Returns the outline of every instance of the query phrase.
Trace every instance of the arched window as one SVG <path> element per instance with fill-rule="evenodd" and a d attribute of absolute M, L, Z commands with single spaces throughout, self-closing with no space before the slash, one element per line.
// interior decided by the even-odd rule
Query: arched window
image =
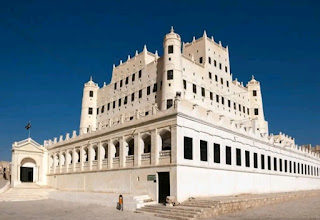
<path fill-rule="evenodd" d="M 151 151 L 151 136 L 150 134 L 146 134 L 142 136 L 143 148 L 143 153 L 150 153 Z"/>
<path fill-rule="evenodd" d="M 78 148 L 76 151 L 77 159 L 77 163 L 80 163 L 81 158 L 80 154 L 80 150 Z"/>
<path fill-rule="evenodd" d="M 134 139 L 133 138 L 129 138 L 127 141 L 127 145 L 128 149 L 127 148 L 128 152 L 128 155 L 134 155 Z"/>
<path fill-rule="evenodd" d="M 84 148 L 84 155 L 83 155 L 86 162 L 88 162 L 89 158 L 88 157 L 88 148 Z"/>
<path fill-rule="evenodd" d="M 104 159 L 107 159 L 108 157 L 108 145 L 107 144 L 103 144 L 103 150 L 104 154 L 100 156 L 103 156 Z"/>
<path fill-rule="evenodd" d="M 94 160 L 96 160 L 94 161 L 98 160 L 98 148 L 99 147 L 95 146 L 93 148 L 93 154 L 94 152 L 93 159 Z"/>
<path fill-rule="evenodd" d="M 167 150 L 171 150 L 171 132 L 169 130 L 165 130 L 159 133 L 161 140 L 161 150 L 163 151 Z"/>
<path fill-rule="evenodd" d="M 120 151 L 120 143 L 117 141 L 114 142 L 115 152 L 115 156 L 113 157 L 119 157 Z"/>

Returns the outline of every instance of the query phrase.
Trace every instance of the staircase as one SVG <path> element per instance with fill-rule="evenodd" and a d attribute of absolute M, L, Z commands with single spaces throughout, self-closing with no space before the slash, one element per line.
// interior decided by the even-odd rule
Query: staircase
<path fill-rule="evenodd" d="M 50 192 L 55 190 L 45 187 L 40 187 L 40 186 L 33 183 L 23 183 L 14 188 L 11 188 L 5 192 L 0 194 L 0 202 L 3 201 L 25 201 L 40 200 L 47 199 Z"/>

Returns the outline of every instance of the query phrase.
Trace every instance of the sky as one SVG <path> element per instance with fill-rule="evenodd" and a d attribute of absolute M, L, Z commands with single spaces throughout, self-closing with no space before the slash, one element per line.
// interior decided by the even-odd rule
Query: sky
<path fill-rule="evenodd" d="M 271 1 L 205 1 L 201 0 L 195 1 L 149 1 L 44 1 L 4 1 L 0 1 L 0 160 L 11 160 L 11 148 L 13 142 L 22 140 L 28 137 L 28 133 L 24 127 L 31 120 L 31 137 L 43 145 L 43 141 L 79 129 L 82 93 L 83 85 L 90 77 L 101 86 L 111 80 L 112 65 L 126 60 L 129 55 L 134 56 L 135 50 L 142 51 L 144 43 L 151 52 L 158 50 L 161 56 L 163 38 L 172 25 L 184 42 L 190 42 L 193 36 L 200 38 L 205 30 L 210 38 L 213 34 L 216 41 L 221 41 L 224 46 L 229 45 L 231 71 L 234 77 L 246 84 L 253 74 L 261 83 L 265 117 L 269 124 L 270 133 L 283 132 L 295 138 L 297 144 L 320 144 L 320 76 L 319 72 L 320 50 L 320 1 Z"/>

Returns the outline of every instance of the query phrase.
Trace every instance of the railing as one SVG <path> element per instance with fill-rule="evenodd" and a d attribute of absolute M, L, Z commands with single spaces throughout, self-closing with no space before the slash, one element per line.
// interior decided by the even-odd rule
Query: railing
<path fill-rule="evenodd" d="M 134 155 L 130 155 L 126 156 L 126 161 L 133 161 L 134 159 Z"/>
<path fill-rule="evenodd" d="M 151 154 L 149 153 L 144 153 L 142 154 L 141 155 L 141 160 L 150 160 L 151 156 Z"/>
<path fill-rule="evenodd" d="M 160 151 L 159 154 L 160 158 L 164 158 L 172 156 L 171 155 L 171 150 L 166 150 L 164 151 Z"/>
<path fill-rule="evenodd" d="M 92 165 L 97 165 L 98 163 L 97 159 L 96 161 L 95 159 L 93 162 L 92 160 Z"/>

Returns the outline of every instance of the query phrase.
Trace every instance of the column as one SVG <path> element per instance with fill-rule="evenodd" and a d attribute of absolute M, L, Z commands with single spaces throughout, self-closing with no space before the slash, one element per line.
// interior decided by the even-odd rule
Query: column
<path fill-rule="evenodd" d="M 93 156 L 93 151 L 92 153 L 93 149 L 92 144 L 89 144 L 88 147 L 88 156 L 89 170 L 92 170 L 92 166 Z"/>
<path fill-rule="evenodd" d="M 69 168 L 68 170 L 69 166 L 69 161 L 68 160 L 69 154 L 69 150 L 66 150 L 65 153 L 66 157 L 65 155 L 65 164 L 66 172 L 69 172 Z"/>
<path fill-rule="evenodd" d="M 108 153 L 107 151 L 108 155 L 108 168 L 111 169 L 113 168 L 113 162 L 114 152 L 113 154 L 114 150 L 114 147 L 113 140 L 109 140 L 108 143 Z"/>
<path fill-rule="evenodd" d="M 183 138 L 181 130 L 181 128 L 176 125 L 172 125 L 174 126 L 171 126 L 171 163 L 176 164 L 179 162 L 177 161 L 181 161 L 184 159 L 183 144 Z"/>
<path fill-rule="evenodd" d="M 135 135 L 134 133 L 134 167 L 138 167 L 141 166 L 141 155 L 142 151 L 141 146 L 141 135 L 140 133 L 136 133 Z"/>
<path fill-rule="evenodd" d="M 98 165 L 98 166 L 99 171 L 102 167 L 102 159 L 103 161 L 102 154 L 102 147 L 103 149 L 102 144 L 102 142 L 99 142 L 98 144 L 98 148 L 97 153 L 98 153 L 97 157 L 98 163 L 97 161 Z M 106 151 L 105 153 L 107 153 Z"/>
<path fill-rule="evenodd" d="M 72 162 L 73 172 L 75 172 L 77 160 L 76 159 L 76 150 L 77 149 L 73 148 L 72 153 Z"/>
<path fill-rule="evenodd" d="M 151 160 L 151 165 L 158 165 L 159 163 L 159 142 L 158 131 L 159 130 L 155 129 L 151 131 L 151 156 L 150 154 Z"/>
<path fill-rule="evenodd" d="M 120 162 L 120 167 L 125 167 L 126 158 L 125 149 L 124 137 L 122 136 L 119 141 L 120 147 L 120 153 L 119 157 L 120 156 L 119 158 Z"/>
<path fill-rule="evenodd" d="M 84 148 L 85 147 L 81 146 L 80 151 L 80 171 L 83 171 L 84 157 Z"/>

